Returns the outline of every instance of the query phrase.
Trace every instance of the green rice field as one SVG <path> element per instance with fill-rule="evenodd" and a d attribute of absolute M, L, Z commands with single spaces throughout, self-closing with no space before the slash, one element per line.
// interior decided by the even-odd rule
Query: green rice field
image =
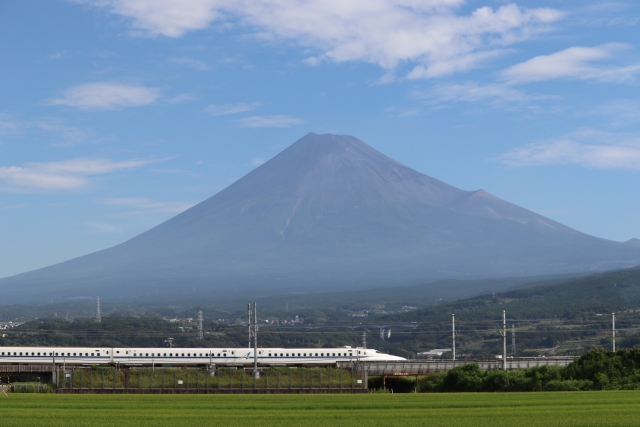
<path fill-rule="evenodd" d="M 205 426 L 351 426 L 518 426 L 634 426 L 640 424 L 640 392 L 626 391 L 607 391 L 603 392 L 569 392 L 425 394 L 307 395 L 106 395 L 0 394 L 0 425 L 5 426 Z"/>

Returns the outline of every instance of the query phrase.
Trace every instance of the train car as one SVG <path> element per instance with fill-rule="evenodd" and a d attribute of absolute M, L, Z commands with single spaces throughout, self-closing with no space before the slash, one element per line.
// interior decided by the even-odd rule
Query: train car
<path fill-rule="evenodd" d="M 192 365 L 199 366 L 213 364 L 220 366 L 251 366 L 254 362 L 254 350 L 247 348 L 118 348 L 76 347 L 0 347 L 0 364 L 46 364 L 51 363 L 71 365 L 108 365 L 131 366 L 175 365 L 179 366 Z M 373 349 L 342 347 L 338 348 L 258 348 L 257 361 L 260 366 L 290 366 L 333 365 L 341 361 L 377 361 L 401 361 L 406 359 L 379 352 Z"/>
<path fill-rule="evenodd" d="M 112 359 L 113 349 L 109 348 L 91 347 L 0 347 L 0 364 L 42 364 L 55 363 L 75 365 L 87 364 L 92 365 L 108 365 Z"/>

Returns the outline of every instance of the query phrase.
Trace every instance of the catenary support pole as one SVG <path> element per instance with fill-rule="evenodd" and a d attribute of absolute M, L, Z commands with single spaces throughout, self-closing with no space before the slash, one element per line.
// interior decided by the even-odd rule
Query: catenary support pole
<path fill-rule="evenodd" d="M 455 314 L 452 314 L 452 347 L 453 359 L 455 362 L 456 358 L 456 341 L 455 322 Z"/>
<path fill-rule="evenodd" d="M 253 337 L 254 345 L 254 364 L 253 375 L 255 379 L 259 378 L 259 374 L 257 366 L 257 338 L 258 328 L 257 307 L 257 303 L 254 303 L 253 317 L 254 317 Z"/>
<path fill-rule="evenodd" d="M 612 351 L 615 352 L 616 352 L 616 339 L 615 320 L 615 313 L 612 313 Z"/>
<path fill-rule="evenodd" d="M 503 323 L 503 370 L 506 370 L 506 362 L 507 364 L 506 355 L 506 313 L 504 309 L 503 311 L 502 317 Z"/>

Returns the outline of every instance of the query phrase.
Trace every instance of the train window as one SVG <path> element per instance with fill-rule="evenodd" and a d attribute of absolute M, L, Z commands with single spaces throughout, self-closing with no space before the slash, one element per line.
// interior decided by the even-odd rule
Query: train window
<path fill-rule="evenodd" d="M 40 356 L 40 352 L 38 352 L 37 355 Z"/>
<path fill-rule="evenodd" d="M 85 353 L 85 356 L 89 356 L 89 354 L 87 353 Z"/>
<path fill-rule="evenodd" d="M 280 356 L 283 357 L 283 353 L 280 353 Z"/>
<path fill-rule="evenodd" d="M 315 356 L 318 356 L 318 353 L 315 353 Z"/>
<path fill-rule="evenodd" d="M 331 354 L 334 356 L 335 356 L 335 353 Z"/>
<path fill-rule="evenodd" d="M 119 351 L 116 351 L 117 354 L 119 354 Z"/>
<path fill-rule="evenodd" d="M 190 353 L 188 353 L 187 356 L 188 358 L 190 355 Z"/>
<path fill-rule="evenodd" d="M 147 357 L 150 355 L 147 353 L 145 353 L 145 356 Z"/>
<path fill-rule="evenodd" d="M 91 356 L 94 357 L 94 353 L 91 353 Z"/>
<path fill-rule="evenodd" d="M 289 355 L 289 353 L 286 353 L 287 358 Z"/>
<path fill-rule="evenodd" d="M 20 355 L 22 355 L 22 352 L 20 352 Z"/>
<path fill-rule="evenodd" d="M 306 356 L 306 353 L 303 353 L 303 356 Z"/>
<path fill-rule="evenodd" d="M 321 356 L 324 356 L 324 353 L 321 353 Z"/>
<path fill-rule="evenodd" d="M 230 353 L 235 354 L 235 352 L 233 351 Z"/>
<path fill-rule="evenodd" d="M 184 353 L 182 353 L 182 357 L 184 357 Z"/>
<path fill-rule="evenodd" d="M 218 352 L 217 357 L 220 357 L 220 353 L 219 354 Z"/>
<path fill-rule="evenodd" d="M 302 354 L 298 353 L 298 357 Z"/>
<path fill-rule="evenodd" d="M 33 351 L 31 354 L 33 357 L 35 355 Z"/>
<path fill-rule="evenodd" d="M 163 356 L 166 357 L 166 353 L 164 353 Z"/>

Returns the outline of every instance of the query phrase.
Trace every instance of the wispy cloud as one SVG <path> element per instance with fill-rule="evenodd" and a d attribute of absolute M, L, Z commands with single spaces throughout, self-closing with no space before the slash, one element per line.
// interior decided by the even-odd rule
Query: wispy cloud
<path fill-rule="evenodd" d="M 178 58 L 172 58 L 171 61 L 177 64 L 186 66 L 201 71 L 206 71 L 212 69 L 209 65 L 204 62 L 197 59 L 192 58 L 188 57 L 180 57 Z"/>
<path fill-rule="evenodd" d="M 179 94 L 171 98 L 165 100 L 168 102 L 174 104 L 179 104 L 187 102 L 195 99 L 195 98 L 192 94 L 184 93 L 183 94 Z"/>
<path fill-rule="evenodd" d="M 84 223 L 87 226 L 99 233 L 110 234 L 115 233 L 119 231 L 117 227 L 111 224 L 106 223 L 102 222 L 97 222 L 89 221 Z"/>
<path fill-rule="evenodd" d="M 153 159 L 115 161 L 108 159 L 78 158 L 59 162 L 37 163 L 29 163 L 23 166 L 16 166 L 0 167 L 0 189 L 7 191 L 59 191 L 80 190 L 88 188 L 91 183 L 89 176 L 102 175 L 119 171 L 136 169 L 160 160 Z"/>
<path fill-rule="evenodd" d="M 608 117 L 611 121 L 610 124 L 614 127 L 618 127 L 638 123 L 640 123 L 640 102 L 636 100 L 626 99 L 620 99 L 607 102 L 599 105 L 588 111 L 588 115 L 596 115 Z"/>
<path fill-rule="evenodd" d="M 223 115 L 227 115 L 241 113 L 250 111 L 254 110 L 261 105 L 258 103 L 239 103 L 235 104 L 231 104 L 219 105 L 212 104 L 206 107 L 204 111 L 215 116 Z"/>
<path fill-rule="evenodd" d="M 55 118 L 47 118 L 36 122 L 36 127 L 55 136 L 59 140 L 53 145 L 60 146 L 69 146 L 87 143 L 88 142 L 97 142 L 103 139 L 97 138 L 92 130 L 79 128 L 65 124 L 62 120 Z"/>
<path fill-rule="evenodd" d="M 269 115 L 267 116 L 251 116 L 237 120 L 237 122 L 241 127 L 260 128 L 270 127 L 277 128 L 284 128 L 300 124 L 302 120 L 293 116 L 285 115 Z"/>
<path fill-rule="evenodd" d="M 535 101 L 554 99 L 558 99 L 558 96 L 529 94 L 505 84 L 486 84 L 484 85 L 473 82 L 456 84 L 440 84 L 428 91 L 417 91 L 413 94 L 419 98 L 441 102 L 488 102 L 495 105 L 516 104 L 526 104 Z"/>
<path fill-rule="evenodd" d="M 47 103 L 51 105 L 60 105 L 89 110 L 105 110 L 144 106 L 154 103 L 160 96 L 159 90 L 155 88 L 109 82 L 97 82 L 74 86 L 66 90 L 63 96 L 59 98 L 50 99 Z"/>
<path fill-rule="evenodd" d="M 259 39 L 272 43 L 279 41 L 291 42 L 317 53 L 306 59 L 306 63 L 360 61 L 377 64 L 386 70 L 392 70 L 402 63 L 414 68 L 409 74 L 409 78 L 432 78 L 472 69 L 484 61 L 502 53 L 505 48 L 549 29 L 551 25 L 564 17 L 560 11 L 548 8 L 521 8 L 514 4 L 503 5 L 497 8 L 481 7 L 469 13 L 459 13 L 464 0 L 386 0 L 364 1 L 321 0 L 84 0 L 87 2 L 129 19 L 134 30 L 150 36 L 179 37 L 190 31 L 202 30 L 215 21 L 246 29 Z"/>
<path fill-rule="evenodd" d="M 14 134 L 18 132 L 19 124 L 17 120 L 10 115 L 0 113 L 0 135 Z"/>
<path fill-rule="evenodd" d="M 640 169 L 640 136 L 603 132 L 589 129 L 574 132 L 557 139 L 532 144 L 512 150 L 498 158 L 502 162 L 510 166 L 530 166 L 564 164 L 572 164 L 586 167 L 604 169 Z"/>
<path fill-rule="evenodd" d="M 517 64 L 506 69 L 501 74 L 506 80 L 512 83 L 525 83 L 558 79 L 562 78 L 571 79 L 588 79 L 602 81 L 630 81 L 640 70 L 640 64 L 635 64 L 624 66 L 613 66 L 595 65 L 594 62 L 612 58 L 614 54 L 629 47 L 628 45 L 619 43 L 610 43 L 594 47 L 573 47 L 548 55 L 541 55 L 524 62 Z"/>
<path fill-rule="evenodd" d="M 111 198 L 102 201 L 103 204 L 129 207 L 142 210 L 170 213 L 180 213 L 190 208 L 196 204 L 192 202 L 160 202 L 145 198 Z"/>
<path fill-rule="evenodd" d="M 259 166 L 265 163 L 266 161 L 265 159 L 261 158 L 254 158 L 251 160 L 251 164 L 254 166 Z"/>

